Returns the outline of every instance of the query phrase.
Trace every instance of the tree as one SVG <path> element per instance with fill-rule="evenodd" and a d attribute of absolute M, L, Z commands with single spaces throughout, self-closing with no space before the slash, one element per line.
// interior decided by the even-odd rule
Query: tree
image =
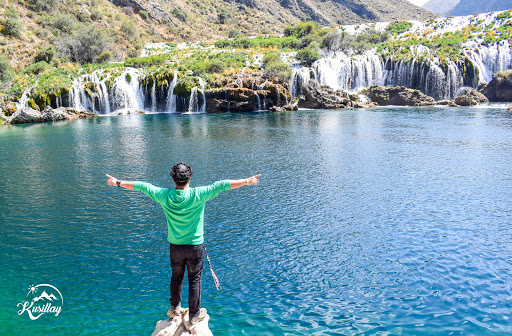
<path fill-rule="evenodd" d="M 309 67 L 314 62 L 320 58 L 320 54 L 315 50 L 308 48 L 304 48 L 306 49 L 301 49 L 297 52 L 296 57 L 296 59 L 308 65 Z"/>
<path fill-rule="evenodd" d="M 38 50 L 37 54 L 34 60 L 34 64 L 35 63 L 42 61 L 49 63 L 52 61 L 55 55 L 56 51 L 54 47 L 53 46 L 49 46 L 45 48 L 43 48 Z"/>
<path fill-rule="evenodd" d="M 67 57 L 73 61 L 84 63 L 92 63 L 96 58 L 99 55 L 107 49 L 111 42 L 110 38 L 106 36 L 103 32 L 92 25 L 84 26 L 75 33 L 56 42 L 57 50 L 60 55 Z"/>
<path fill-rule="evenodd" d="M 11 64 L 9 59 L 2 53 L 0 53 L 0 88 L 3 88 L 8 86 L 14 78 L 14 71 Z"/>

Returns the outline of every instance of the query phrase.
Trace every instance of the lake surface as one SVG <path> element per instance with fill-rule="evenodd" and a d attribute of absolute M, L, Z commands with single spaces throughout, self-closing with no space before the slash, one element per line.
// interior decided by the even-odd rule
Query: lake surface
<path fill-rule="evenodd" d="M 503 109 L 481 108 L 382 108 L 365 110 L 300 111 L 293 113 L 263 113 L 200 115 L 147 115 L 107 117 L 72 122 L 0 128 L 0 294 L 0 335 L 149 335 L 168 309 L 170 270 L 165 219 L 161 207 L 142 194 L 107 186 L 105 173 L 127 180 L 141 180 L 168 187 L 170 166 L 179 161 L 189 162 L 194 171 L 192 186 L 206 185 L 217 180 L 243 178 L 261 172 L 260 185 L 225 192 L 207 204 L 205 218 L 206 244 L 223 289 L 218 293 L 206 264 L 203 279 L 203 304 L 211 315 L 210 327 L 215 335 L 507 335 L 512 333 L 512 114 Z M 64 301 L 62 314 L 31 321 L 25 313 L 19 317 L 17 303 L 25 299 L 30 284 L 51 284 L 61 291 Z"/>

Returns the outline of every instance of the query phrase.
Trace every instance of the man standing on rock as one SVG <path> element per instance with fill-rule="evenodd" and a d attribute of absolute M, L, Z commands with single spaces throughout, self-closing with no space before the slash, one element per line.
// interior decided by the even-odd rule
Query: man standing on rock
<path fill-rule="evenodd" d="M 219 194 L 223 191 L 251 185 L 255 185 L 259 183 L 260 174 L 244 179 L 218 181 L 209 186 L 190 188 L 189 186 L 192 175 L 192 170 L 190 166 L 184 163 L 179 163 L 173 166 L 170 174 L 175 184 L 175 188 L 160 188 L 148 183 L 135 181 L 122 181 L 108 175 L 108 185 L 115 186 L 142 192 L 157 202 L 162 206 L 167 220 L 168 232 L 168 240 L 170 244 L 170 254 L 172 273 L 170 286 L 171 298 L 171 306 L 167 314 L 171 318 L 182 314 L 181 301 L 181 294 L 185 270 L 185 266 L 188 270 L 189 288 L 189 319 L 191 326 L 203 320 L 206 315 L 206 309 L 200 308 L 201 292 L 201 279 L 203 268 L 205 248 L 203 234 L 203 224 L 205 203 Z"/>

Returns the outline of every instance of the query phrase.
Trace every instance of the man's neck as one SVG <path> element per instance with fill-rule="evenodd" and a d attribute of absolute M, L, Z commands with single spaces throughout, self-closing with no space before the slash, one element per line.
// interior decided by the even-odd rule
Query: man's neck
<path fill-rule="evenodd" d="M 189 187 L 189 184 L 184 185 L 186 186 L 180 186 L 176 185 L 176 189 L 180 190 L 184 190 Z"/>

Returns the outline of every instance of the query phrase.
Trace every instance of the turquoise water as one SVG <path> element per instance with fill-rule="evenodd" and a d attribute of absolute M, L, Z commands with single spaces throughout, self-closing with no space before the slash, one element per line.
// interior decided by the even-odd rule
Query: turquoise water
<path fill-rule="evenodd" d="M 209 310 L 213 335 L 457 335 L 506 335 L 512 333 L 512 292 L 511 288 L 512 248 L 512 114 L 500 109 L 392 108 L 369 110 L 309 111 L 275 114 L 259 113 L 203 115 L 147 115 L 108 117 L 73 122 L 0 128 L 0 247 L 1 291 L 0 335 L 150 335 L 157 321 L 164 318 L 168 307 L 170 271 L 164 214 L 159 207 L 143 194 L 106 186 L 105 172 L 123 179 L 144 180 L 163 187 L 170 184 L 169 169 L 177 161 L 186 161 L 194 168 L 193 187 L 221 179 L 246 177 L 261 172 L 261 185 L 225 192 L 208 204 L 206 211 L 206 243 L 223 290 L 217 292 L 207 267 L 203 280 L 203 306 Z M 35 322 L 17 314 L 17 303 L 24 299 L 31 284 L 53 284 L 64 296 L 63 312 L 57 317 L 45 315 Z"/>

